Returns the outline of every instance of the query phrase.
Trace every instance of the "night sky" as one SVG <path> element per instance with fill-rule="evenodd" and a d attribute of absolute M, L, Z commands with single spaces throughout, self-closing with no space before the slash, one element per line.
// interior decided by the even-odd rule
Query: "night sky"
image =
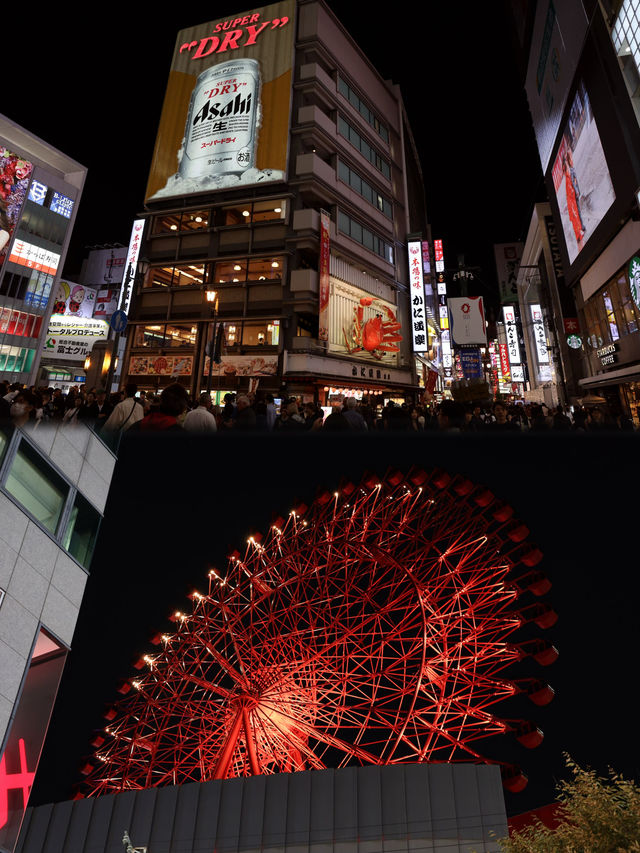
<path fill-rule="evenodd" d="M 328 3 L 383 76 L 400 85 L 422 163 L 428 211 L 434 237 L 443 239 L 447 267 L 456 267 L 458 254 L 463 252 L 467 264 L 483 268 L 472 291 L 491 299 L 496 277 L 492 245 L 525 237 L 531 205 L 541 192 L 539 162 L 525 96 L 521 89 L 502 3 L 459 0 L 455 3 L 395 4 L 389 8 L 332 0 Z M 109 3 L 108 13 L 95 25 L 74 21 L 51 5 L 38 13 L 36 27 L 40 34 L 32 46 L 15 36 L 4 41 L 3 62 L 13 84 L 4 88 L 0 111 L 89 168 L 65 275 L 79 270 L 85 246 L 115 242 L 128 244 L 133 219 L 143 208 L 144 192 L 176 35 L 184 27 L 247 10 L 246 0 L 211 5 L 203 3 L 173 5 L 170 15 L 150 13 L 146 4 Z"/>
<path fill-rule="evenodd" d="M 511 505 L 545 555 L 539 566 L 554 583 L 547 598 L 560 616 L 555 627 L 535 632 L 557 645 L 561 656 L 551 668 L 535 667 L 530 673 L 552 684 L 557 694 L 551 705 L 541 709 L 522 697 L 496 709 L 497 715 L 534 720 L 545 732 L 545 741 L 537 750 L 527 751 L 508 736 L 479 746 L 481 754 L 521 765 L 529 777 L 529 787 L 520 795 L 507 795 L 508 812 L 515 814 L 553 801 L 555 780 L 564 776 L 563 752 L 604 772 L 609 764 L 619 771 L 640 778 L 640 763 L 633 733 L 637 720 L 636 698 L 630 694 L 636 666 L 633 652 L 639 644 L 636 500 L 629 500 L 640 475 L 636 436 L 597 437 L 592 435 L 452 436 L 426 433 L 422 435 L 304 435 L 294 438 L 221 435 L 209 439 L 148 437 L 127 440 L 123 445 L 81 613 L 33 795 L 36 804 L 69 798 L 84 758 L 93 752 L 88 744 L 94 730 L 104 727 L 103 707 L 118 698 L 117 681 L 134 676 L 133 662 L 153 648 L 148 639 L 159 631 L 172 630 L 167 616 L 177 609 L 190 610 L 187 594 L 195 588 L 205 591 L 208 566 L 224 567 L 230 550 L 241 550 L 252 530 L 266 530 L 275 514 L 287 514 L 298 498 L 310 503 L 320 485 L 334 490 L 343 476 L 357 482 L 367 469 L 383 475 L 390 466 L 407 471 L 412 464 L 462 473 Z"/>

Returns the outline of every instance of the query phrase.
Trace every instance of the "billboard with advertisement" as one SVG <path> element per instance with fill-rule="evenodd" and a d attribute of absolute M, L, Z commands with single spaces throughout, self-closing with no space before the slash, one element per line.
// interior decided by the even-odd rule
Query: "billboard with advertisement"
<path fill-rule="evenodd" d="M 569 115 L 557 151 L 552 170 L 552 178 L 561 220 L 569 262 L 573 262 L 590 238 L 605 214 L 616 200 L 615 192 L 600 137 L 584 82 L 580 81 L 571 105 Z"/>
<path fill-rule="evenodd" d="M 83 268 L 82 278 L 83 282 L 91 286 L 107 288 L 117 287 L 121 284 L 124 274 L 128 251 L 126 247 L 119 247 L 94 250 L 90 251 L 86 263 Z"/>
<path fill-rule="evenodd" d="M 177 37 L 146 193 L 146 201 L 238 186 L 247 186 L 284 179 L 286 174 L 292 81 L 295 0 L 283 0 L 270 5 L 182 30 Z"/>
<path fill-rule="evenodd" d="M 567 98 L 580 56 L 588 24 L 582 0 L 546 0 L 537 4 L 531 42 L 531 48 L 525 86 L 543 173 L 547 169 Z"/>
<path fill-rule="evenodd" d="M 486 324 L 483 301 L 483 297 L 457 297 L 448 299 L 448 304 L 452 341 L 453 345 L 463 346 L 473 344 L 486 345 Z"/>
<path fill-rule="evenodd" d="M 494 244 L 494 251 L 500 294 L 500 300 L 502 304 L 518 302 L 517 280 L 524 247 L 523 242 L 513 243 Z"/>
<path fill-rule="evenodd" d="M 5 259 L 8 246 L 16 225 L 28 188 L 33 165 L 19 155 L 0 145 L 0 270 Z"/>
<path fill-rule="evenodd" d="M 88 318 L 93 316 L 97 293 L 95 290 L 73 282 L 60 279 L 53 287 L 53 305 L 52 314 Z"/>
<path fill-rule="evenodd" d="M 397 307 L 388 301 L 332 277 L 330 299 L 331 303 L 329 333 L 329 352 L 345 354 L 361 359 L 397 365 L 401 342 L 403 338 L 397 312 Z"/>
<path fill-rule="evenodd" d="M 58 361 L 83 362 L 90 354 L 95 342 L 106 339 L 108 335 L 109 327 L 105 321 L 71 316 L 57 315 L 53 314 L 50 320 L 43 348 L 43 357 L 54 358 Z"/>

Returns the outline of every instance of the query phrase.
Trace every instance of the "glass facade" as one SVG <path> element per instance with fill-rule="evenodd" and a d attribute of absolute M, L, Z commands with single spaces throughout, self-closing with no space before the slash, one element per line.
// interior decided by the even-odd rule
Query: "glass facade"
<path fill-rule="evenodd" d="M 363 178 L 354 170 L 349 167 L 343 160 L 338 161 L 338 177 L 371 204 L 374 206 L 386 216 L 392 219 L 392 204 L 387 198 L 376 190 L 368 181 Z"/>
<path fill-rule="evenodd" d="M 369 229 L 347 215 L 341 211 L 338 212 L 338 230 L 355 240 L 368 249 L 374 252 L 391 264 L 394 264 L 394 254 L 393 247 Z"/>
<path fill-rule="evenodd" d="M 388 144 L 389 140 L 389 134 L 387 126 L 381 122 L 367 105 L 343 78 L 339 76 L 338 81 L 338 90 L 343 96 L 363 117 L 385 142 Z"/>
<path fill-rule="evenodd" d="M 338 116 L 338 132 L 354 147 L 379 171 L 388 179 L 390 179 L 390 163 L 384 158 L 359 134 L 357 130 L 350 125 L 342 116 Z"/>

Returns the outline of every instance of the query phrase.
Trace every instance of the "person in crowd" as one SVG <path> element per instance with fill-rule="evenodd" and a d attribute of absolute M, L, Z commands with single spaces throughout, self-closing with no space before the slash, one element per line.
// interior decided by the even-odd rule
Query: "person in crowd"
<path fill-rule="evenodd" d="M 355 397 L 347 397 L 344 407 L 343 414 L 349 425 L 349 428 L 353 431 L 362 432 L 367 431 L 367 426 L 363 417 L 357 409 L 357 401 Z"/>
<path fill-rule="evenodd" d="M 500 402 L 496 402 L 493 407 L 493 413 L 495 420 L 487 425 L 487 431 L 492 432 L 517 431 L 521 430 L 518 423 L 513 421 L 508 418 L 508 410 L 504 403 Z"/>
<path fill-rule="evenodd" d="M 572 427 L 572 423 L 565 409 L 562 405 L 558 405 L 552 418 L 552 429 L 555 431 L 570 431 Z"/>
<path fill-rule="evenodd" d="M 256 415 L 248 396 L 243 394 L 237 397 L 236 404 L 236 414 L 234 424 L 235 429 L 241 431 L 250 431 L 256 429 Z"/>
<path fill-rule="evenodd" d="M 321 408 L 314 403 L 308 401 L 303 408 L 303 415 L 305 423 L 305 427 L 307 430 L 314 431 L 321 429 L 324 418 L 324 413 Z"/>
<path fill-rule="evenodd" d="M 438 430 L 451 433 L 460 433 L 463 429 L 465 421 L 465 410 L 463 404 L 449 399 L 442 401 L 439 408 L 438 415 Z"/>
<path fill-rule="evenodd" d="M 273 395 L 267 393 L 265 396 L 266 405 L 266 409 L 267 425 L 268 430 L 273 430 L 274 426 L 277 416 L 277 408 L 275 404 Z"/>
<path fill-rule="evenodd" d="M 152 406 L 148 414 L 138 420 L 128 429 L 128 434 L 136 435 L 157 432 L 183 432 L 183 427 L 179 421 L 187 410 L 189 399 L 185 388 L 179 383 L 173 383 L 161 391 L 158 404 Z"/>
<path fill-rule="evenodd" d="M 82 404 L 82 398 L 80 394 L 71 397 L 72 401 L 72 405 L 66 409 L 61 423 L 65 426 L 76 426 L 80 421 L 80 415 Z"/>
<path fill-rule="evenodd" d="M 116 405 L 102 428 L 106 432 L 114 433 L 120 431 L 125 431 L 129 429 L 144 417 L 144 413 L 142 405 L 136 399 L 137 385 L 134 383 L 128 383 L 125 387 L 125 399 Z"/>
<path fill-rule="evenodd" d="M 284 406 L 284 410 L 281 414 L 274 429 L 287 432 L 294 431 L 304 431 L 306 427 L 304 418 L 299 412 L 297 401 L 293 398 Z"/>
<path fill-rule="evenodd" d="M 13 425 L 17 427 L 23 427 L 31 420 L 35 420 L 35 414 L 40 402 L 36 396 L 28 390 L 20 390 L 12 400 L 10 410 L 10 418 Z"/>
<path fill-rule="evenodd" d="M 332 412 L 325 418 L 322 428 L 323 431 L 346 431 L 350 430 L 349 423 L 345 417 L 341 406 L 338 404 L 332 406 Z"/>
<path fill-rule="evenodd" d="M 94 429 L 97 433 L 102 429 L 106 421 L 114 409 L 107 400 L 106 389 L 98 388 L 95 393 L 96 401 L 96 409 L 97 413 L 95 418 Z"/>
<path fill-rule="evenodd" d="M 216 420 L 211 411 L 211 399 L 209 394 L 205 392 L 200 395 L 197 407 L 188 412 L 184 418 L 183 427 L 187 432 L 217 432 L 217 427 Z"/>
<path fill-rule="evenodd" d="M 586 422 L 586 430 L 589 432 L 598 432 L 616 430 L 618 429 L 617 424 L 611 419 L 607 418 L 603 409 L 596 405 L 591 411 Z"/>

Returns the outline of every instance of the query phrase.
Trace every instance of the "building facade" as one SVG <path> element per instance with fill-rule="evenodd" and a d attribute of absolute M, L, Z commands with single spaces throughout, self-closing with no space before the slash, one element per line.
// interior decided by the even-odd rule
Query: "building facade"
<path fill-rule="evenodd" d="M 59 373 L 58 365 L 53 364 L 39 376 L 41 354 L 46 344 L 50 318 L 56 303 L 65 302 L 59 276 L 62 270 L 87 170 L 81 165 L 3 116 L 0 116 L 0 295 L 0 378 L 27 384 L 54 384 Z M 62 367 L 65 377 L 71 373 Z"/>
<path fill-rule="evenodd" d="M 578 330 L 566 328 L 568 306 L 562 306 L 565 343 L 575 348 L 580 361 L 573 399 L 599 395 L 613 412 L 622 412 L 639 423 L 640 383 L 640 214 L 638 191 L 640 187 L 640 111 L 638 99 L 640 23 L 636 3 L 631 0 L 547 0 L 543 3 L 522 3 L 513 8 L 527 94 L 556 232 L 564 282 L 560 289 L 569 288 L 577 311 Z"/>
<path fill-rule="evenodd" d="M 205 850 L 250 852 L 264 850 L 326 851 L 445 850 L 455 853 L 499 851 L 498 839 L 507 837 L 507 824 L 499 770 L 495 765 L 421 764 L 358 767 L 276 774 L 138 790 L 29 809 L 16 852 L 24 853 L 90 853 L 97 848 L 108 853 L 121 853 L 125 831 L 136 850 L 194 853 Z"/>
<path fill-rule="evenodd" d="M 179 380 L 193 393 L 209 388 L 219 400 L 223 392 L 259 390 L 278 396 L 297 395 L 324 403 L 343 393 L 402 399 L 418 390 L 411 335 L 407 235 L 412 232 L 428 237 L 421 170 L 398 87 L 383 80 L 322 0 L 287 0 L 237 18 L 181 32 L 174 56 L 147 193 L 145 224 L 122 377 L 152 391 Z M 256 155 L 250 144 L 237 151 L 252 133 L 251 97 L 260 97 Z M 276 33 L 261 30 L 266 19 L 280 21 Z M 219 96 L 227 83 L 229 101 Z"/>
<path fill-rule="evenodd" d="M 0 851 L 13 850 L 40 754 L 66 656 L 70 648 L 95 543 L 116 458 L 86 426 L 39 427 L 20 430 L 6 425 L 0 429 Z"/>

